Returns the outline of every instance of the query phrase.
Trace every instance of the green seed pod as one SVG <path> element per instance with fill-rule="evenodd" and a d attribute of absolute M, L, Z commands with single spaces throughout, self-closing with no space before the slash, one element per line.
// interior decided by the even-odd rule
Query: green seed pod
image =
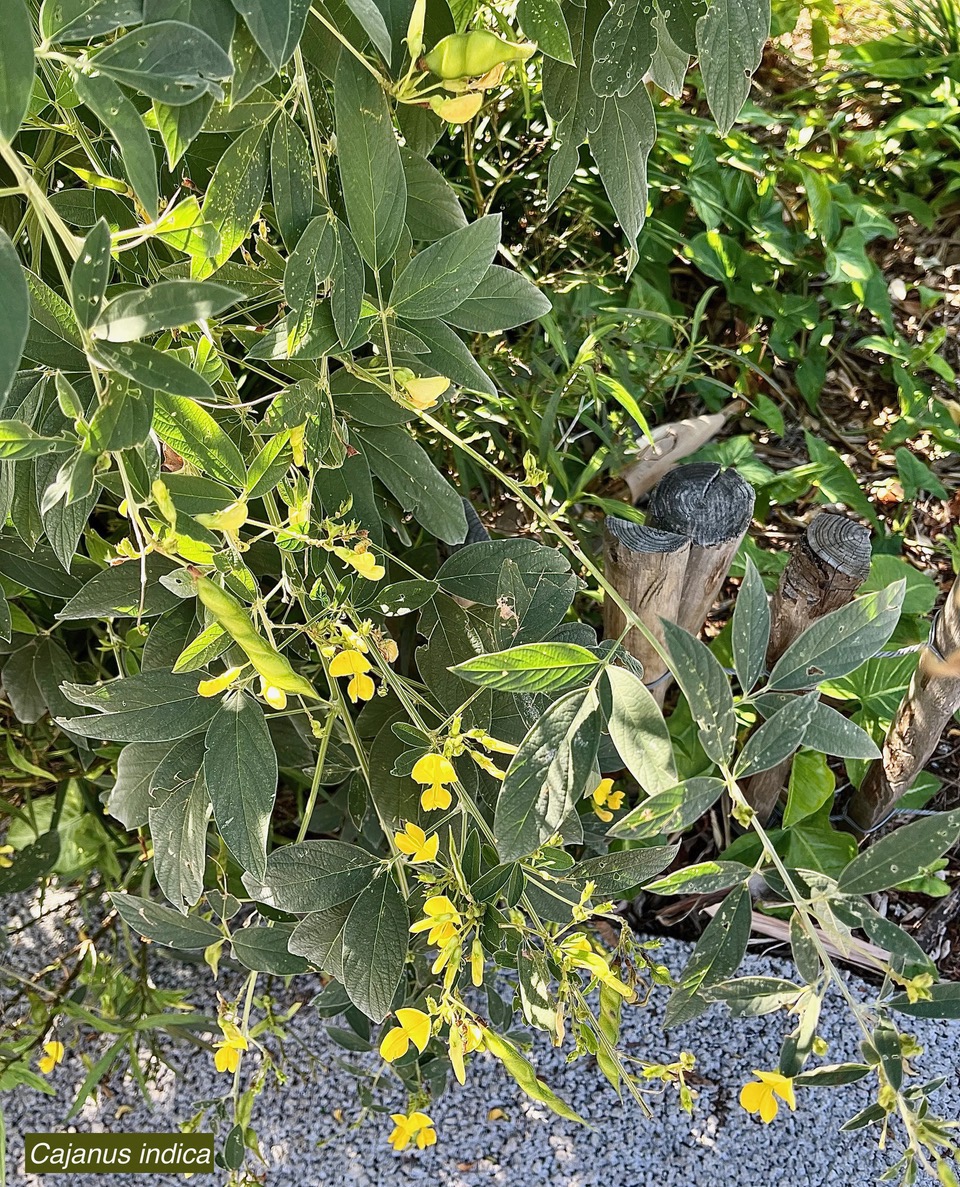
<path fill-rule="evenodd" d="M 318 694 L 306 678 L 295 672 L 286 656 L 277 651 L 259 634 L 246 610 L 232 595 L 202 575 L 197 575 L 197 597 L 245 654 L 255 669 L 268 685 L 291 693 L 318 698 Z"/>
<path fill-rule="evenodd" d="M 425 65 L 434 74 L 444 80 L 481 77 L 500 64 L 527 60 L 535 50 L 533 43 L 511 43 L 486 30 L 473 30 L 446 36 L 423 59 Z"/>

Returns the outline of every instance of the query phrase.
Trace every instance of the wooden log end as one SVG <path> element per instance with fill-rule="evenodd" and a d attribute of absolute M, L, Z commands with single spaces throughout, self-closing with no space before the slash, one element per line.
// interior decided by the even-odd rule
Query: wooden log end
<path fill-rule="evenodd" d="M 688 542 L 684 536 L 613 516 L 607 516 L 605 522 L 606 532 L 630 551 L 641 553 L 670 553 L 678 551 Z"/>
<path fill-rule="evenodd" d="M 865 526 L 842 514 L 822 511 L 811 520 L 806 532 L 806 542 L 811 551 L 827 568 L 836 570 L 854 579 L 858 584 L 865 580 L 869 572 L 872 555 L 870 533 Z"/>
<path fill-rule="evenodd" d="M 716 463 L 702 462 L 679 466 L 664 476 L 651 494 L 648 511 L 648 526 L 686 536 L 697 546 L 709 548 L 741 537 L 746 530 L 753 512 L 754 490 L 734 469 L 724 469 Z"/>

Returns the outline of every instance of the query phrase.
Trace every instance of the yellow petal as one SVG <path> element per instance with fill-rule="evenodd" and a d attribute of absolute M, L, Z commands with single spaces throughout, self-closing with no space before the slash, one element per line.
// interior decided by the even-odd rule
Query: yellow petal
<path fill-rule="evenodd" d="M 414 1008 L 401 1008 L 396 1011 L 396 1017 L 405 1033 L 422 1054 L 429 1041 L 431 1030 L 431 1020 L 428 1014 Z"/>
<path fill-rule="evenodd" d="M 431 753 L 422 756 L 415 764 L 411 773 L 415 781 L 424 784 L 439 784 L 451 782 L 456 779 L 456 772 L 451 762 L 444 756 L 438 753 Z"/>
<path fill-rule="evenodd" d="M 358 651 L 351 649 L 339 652 L 334 658 L 330 665 L 330 675 L 336 677 L 361 674 L 370 671 L 370 662 Z"/>
<path fill-rule="evenodd" d="M 739 1103 L 747 1112 L 754 1113 L 758 1112 L 763 1098 L 766 1094 L 765 1086 L 758 1082 L 752 1081 L 742 1086 L 739 1096 Z"/>
<path fill-rule="evenodd" d="M 236 678 L 242 670 L 238 665 L 230 668 L 220 676 L 200 681 L 197 688 L 198 694 L 202 697 L 209 698 L 217 695 L 225 690 Z"/>
<path fill-rule="evenodd" d="M 375 695 L 375 684 L 370 676 L 362 673 L 354 676 L 348 684 L 347 692 L 353 704 L 359 700 L 368 701 Z"/>
<path fill-rule="evenodd" d="M 409 1047 L 409 1037 L 401 1027 L 397 1027 L 388 1032 L 381 1042 L 379 1049 L 380 1056 L 387 1062 L 391 1063 L 406 1054 Z"/>
<path fill-rule="evenodd" d="M 481 94 L 468 94 L 452 98 L 431 97 L 430 104 L 432 110 L 443 119 L 451 123 L 461 124 L 474 117 L 482 106 L 483 98 Z"/>

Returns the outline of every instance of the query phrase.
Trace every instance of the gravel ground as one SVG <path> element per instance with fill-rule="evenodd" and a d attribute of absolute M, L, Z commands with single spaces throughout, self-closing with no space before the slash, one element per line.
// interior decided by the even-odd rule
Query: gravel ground
<path fill-rule="evenodd" d="M 359 1111 L 353 1080 L 341 1064 L 357 1058 L 332 1044 L 315 1012 L 305 1005 L 289 1024 L 288 1081 L 284 1087 L 268 1086 L 256 1103 L 253 1118 L 267 1163 L 265 1183 L 282 1187 L 292 1183 L 361 1187 L 410 1183 L 452 1187 L 495 1185 L 534 1187 L 670 1187 L 709 1182 L 725 1187 L 756 1187 L 778 1181 L 796 1187 L 869 1184 L 888 1166 L 894 1154 L 880 1152 L 866 1133 L 839 1134 L 839 1126 L 868 1101 L 864 1086 L 800 1093 L 796 1114 L 784 1109 L 769 1127 L 741 1111 L 737 1102 L 738 1090 L 753 1068 L 776 1068 L 781 1038 L 789 1026 L 782 1014 L 732 1023 L 720 1007 L 665 1038 L 661 1029 L 665 991 L 646 1007 L 625 1010 L 622 1044 L 626 1051 L 649 1060 L 669 1059 L 683 1048 L 696 1053 L 699 1097 L 693 1118 L 680 1111 L 674 1091 L 649 1097 L 653 1117 L 646 1118 L 632 1101 L 620 1102 L 587 1059 L 568 1066 L 563 1055 L 538 1039 L 533 1057 L 543 1078 L 593 1124 L 591 1130 L 559 1118 L 523 1095 L 488 1055 L 473 1056 L 465 1088 L 456 1086 L 429 1110 L 437 1125 L 438 1145 L 425 1152 L 394 1153 L 387 1144 L 389 1117 Z M 87 1102 L 74 1124 L 77 1131 L 173 1131 L 205 1101 L 223 1095 L 229 1081 L 215 1072 L 210 1056 L 173 1044 L 155 1087 L 152 1108 L 144 1103 L 135 1084 L 114 1079 L 105 1093 Z M 24 1174 L 22 1136 L 25 1131 L 58 1131 L 85 1071 L 77 1053 L 70 1053 L 51 1079 L 57 1093 L 50 1097 L 25 1089 L 1 1096 L 7 1126 L 8 1182 L 15 1187 L 49 1187 L 52 1177 Z M 950 1075 L 936 1099 L 942 1116 L 960 1117 L 960 1028 L 956 1024 L 909 1020 L 927 1053 L 917 1064 L 922 1073 Z M 190 998 L 198 1008 L 216 1009 L 207 968 L 183 965 L 155 955 L 153 977 L 158 985 L 197 987 Z M 855 1057 L 854 1035 L 840 998 L 828 1002 L 820 1031 L 830 1044 L 829 1062 Z M 44 922 L 7 958 L 23 969 L 63 938 Z M 56 1187 L 104 1187 L 132 1182 L 130 1176 L 57 1174 Z M 767 953 L 750 955 L 743 972 L 791 976 L 790 963 Z M 688 957 L 690 945 L 666 940 L 659 958 L 676 973 Z M 376 1086 L 376 1103 L 396 1110 L 404 1103 L 389 1075 Z M 227 997 L 238 992 L 241 976 L 223 969 L 216 987 Z M 184 1182 L 176 1176 L 154 1175 L 148 1187 Z M 297 995 L 276 982 L 277 1000 L 294 1000 Z M 857 996 L 870 992 L 851 976 L 850 986 Z"/>

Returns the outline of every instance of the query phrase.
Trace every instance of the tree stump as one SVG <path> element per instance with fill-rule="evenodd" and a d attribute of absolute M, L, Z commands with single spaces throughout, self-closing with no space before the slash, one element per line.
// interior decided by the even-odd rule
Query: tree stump
<path fill-rule="evenodd" d="M 796 638 L 817 619 L 849 602 L 868 574 L 871 560 L 870 535 L 868 529 L 843 515 L 823 511 L 812 519 L 781 577 L 771 605 L 771 635 L 767 653 L 767 667 L 771 668 Z M 747 780 L 743 789 L 744 796 L 764 823 L 768 820 L 787 781 L 793 760 L 788 759 L 774 768 L 761 772 Z"/>
<path fill-rule="evenodd" d="M 676 619 L 683 590 L 690 542 L 685 536 L 644 526 L 608 515 L 605 522 L 604 545 L 604 571 L 608 580 L 662 645 L 665 640 L 660 618 Z M 663 679 L 668 669 L 650 642 L 634 627 L 628 631 L 623 641 L 626 650 L 643 664 L 645 682 L 650 686 L 652 694 L 661 705 L 669 682 Z M 606 639 L 617 639 L 627 626 L 627 620 L 619 606 L 609 597 L 604 604 L 604 633 Z"/>
<path fill-rule="evenodd" d="M 936 622 L 931 647 L 924 648 L 907 692 L 887 733 L 881 758 L 871 765 L 860 787 L 852 796 L 846 808 L 847 818 L 859 833 L 869 832 L 886 818 L 932 756 L 945 727 L 960 707 L 960 581 L 956 581 Z"/>
<path fill-rule="evenodd" d="M 687 537 L 691 543 L 686 568 L 683 596 L 675 622 L 693 634 L 698 634 L 716 598 L 751 519 L 754 503 L 754 490 L 735 470 L 722 468 L 714 463 L 691 463 L 676 468 L 662 478 L 650 496 L 646 526 Z"/>

